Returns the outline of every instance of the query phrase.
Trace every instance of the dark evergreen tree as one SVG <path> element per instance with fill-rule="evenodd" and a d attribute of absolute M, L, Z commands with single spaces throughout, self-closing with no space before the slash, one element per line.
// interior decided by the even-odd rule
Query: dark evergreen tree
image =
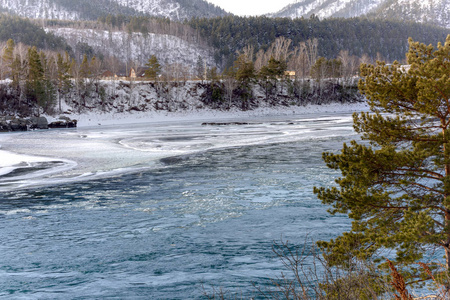
<path fill-rule="evenodd" d="M 195 70 L 197 78 L 202 80 L 202 83 L 205 78 L 205 64 L 201 56 L 198 56 L 198 60 L 197 61 Z"/>
<path fill-rule="evenodd" d="M 432 278 L 414 264 L 423 260 L 436 259 L 435 264 L 430 265 L 431 269 L 439 265 L 442 259 L 431 256 L 431 251 L 440 250 L 444 256 L 444 277 L 433 274 L 439 280 L 449 278 L 450 266 L 450 71 L 450 34 L 443 45 L 439 43 L 437 48 L 411 41 L 407 57 L 410 69 L 405 69 L 397 63 L 390 65 L 380 62 L 375 65 L 362 65 L 361 72 L 360 90 L 367 97 L 371 112 L 354 114 L 354 128 L 366 142 L 360 143 L 352 141 L 350 145 L 345 144 L 340 154 L 324 153 L 323 157 L 329 168 L 342 171 L 342 177 L 336 180 L 337 187 L 315 188 L 315 192 L 324 203 L 332 206 L 330 213 L 346 213 L 353 220 L 351 230 L 333 240 L 319 244 L 331 264 L 349 266 L 356 259 L 380 261 L 390 251 L 396 254 L 397 267 L 402 267 L 407 283 L 416 283 Z M 449 281 L 444 285 L 449 290 Z"/>
<path fill-rule="evenodd" d="M 145 71 L 145 75 L 148 79 L 149 78 L 152 80 L 157 80 L 157 79 L 160 74 L 162 69 L 161 66 L 158 61 L 157 57 L 154 55 L 152 55 L 148 61 L 146 65 L 147 68 L 149 68 Z"/>
<path fill-rule="evenodd" d="M 258 75 L 265 81 L 266 98 L 267 98 L 272 86 L 276 91 L 277 85 L 278 80 L 283 78 L 286 70 L 287 66 L 285 62 L 280 60 L 277 60 L 272 56 L 269 60 L 267 65 L 262 67 Z"/>
<path fill-rule="evenodd" d="M 50 112 L 50 111 L 54 104 L 55 96 L 55 92 L 53 87 L 50 81 L 45 76 L 45 71 L 44 66 L 46 58 L 43 53 L 38 53 L 36 47 L 29 47 L 27 54 L 27 62 L 28 72 L 26 80 L 25 90 L 28 103 L 32 105 L 36 104 L 40 107 L 43 108 L 44 112 Z"/>
<path fill-rule="evenodd" d="M 249 109 L 249 101 L 253 98 L 252 86 L 251 86 L 254 82 L 256 78 L 254 63 L 248 59 L 245 55 L 240 55 L 234 63 L 234 67 L 236 79 L 239 83 L 240 94 L 242 101 L 242 109 Z"/>
<path fill-rule="evenodd" d="M 58 52 L 57 59 L 57 84 L 58 100 L 59 112 L 62 112 L 61 101 L 61 96 L 65 95 L 68 92 L 72 85 L 70 78 L 71 78 L 70 71 L 71 63 L 70 58 L 68 53 L 66 52 L 64 56 L 59 53 Z"/>
<path fill-rule="evenodd" d="M 15 42 L 11 39 L 10 38 L 7 42 L 6 47 L 3 49 L 2 60 L 7 70 L 6 70 L 5 74 L 1 74 L 3 75 L 1 79 L 3 79 L 3 77 L 6 77 L 11 76 L 12 72 L 14 57 Z"/>

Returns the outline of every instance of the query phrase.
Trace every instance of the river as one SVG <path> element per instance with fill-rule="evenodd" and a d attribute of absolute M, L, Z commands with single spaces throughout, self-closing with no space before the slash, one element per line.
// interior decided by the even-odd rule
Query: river
<path fill-rule="evenodd" d="M 272 251 L 272 243 L 282 240 L 301 247 L 305 240 L 328 240 L 349 229 L 351 223 L 345 215 L 331 216 L 312 192 L 313 186 L 331 186 L 339 173 L 327 168 L 320 157 L 324 151 L 338 151 L 344 142 L 357 138 L 352 128 L 351 113 L 318 113 L 277 117 L 256 117 L 245 120 L 246 125 L 205 126 L 198 121 L 173 121 L 115 126 L 101 126 L 64 130 L 55 130 L 0 134 L 0 299 L 200 299 L 213 288 L 225 290 L 232 297 L 258 297 L 254 284 L 265 289 L 271 286 L 270 280 L 287 271 Z"/>

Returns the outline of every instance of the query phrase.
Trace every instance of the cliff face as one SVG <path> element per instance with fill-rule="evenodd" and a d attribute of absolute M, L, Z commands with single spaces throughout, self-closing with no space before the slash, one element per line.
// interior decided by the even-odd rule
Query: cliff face
<path fill-rule="evenodd" d="M 90 80 L 78 85 L 74 84 L 68 92 L 55 92 L 51 105 L 47 106 L 47 111 L 42 107 L 27 102 L 24 94 L 12 87 L 10 82 L 3 82 L 0 86 L 0 92 L 3 96 L 4 101 L 0 103 L 0 110 L 7 115 L 34 116 L 44 113 L 57 115 L 62 114 L 67 115 L 85 113 L 119 113 L 160 111 L 173 112 L 177 111 L 192 112 L 204 109 L 221 110 L 237 109 L 242 110 L 249 110 L 260 107 L 293 106 L 312 104 L 326 104 L 334 102 L 344 103 L 360 101 L 361 97 L 358 93 L 355 84 L 343 85 L 337 79 L 319 82 L 309 80 L 297 81 L 279 81 L 275 87 L 262 84 L 253 84 L 250 90 L 234 85 L 232 89 L 224 82 L 202 82 L 198 81 L 176 82 L 164 82 L 109 80 Z"/>

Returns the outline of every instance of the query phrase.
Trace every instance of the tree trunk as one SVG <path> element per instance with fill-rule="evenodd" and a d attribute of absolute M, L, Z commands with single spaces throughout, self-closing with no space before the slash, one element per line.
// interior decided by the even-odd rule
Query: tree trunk
<path fill-rule="evenodd" d="M 447 145 L 446 136 L 446 122 L 445 118 L 441 120 L 443 139 L 443 153 L 445 164 L 445 177 L 446 177 L 450 176 L 450 164 L 447 157 L 447 148 L 446 143 Z M 446 266 L 447 271 L 450 271 L 450 232 L 446 232 L 447 238 L 447 240 L 445 244 L 445 248 Z M 446 209 L 445 216 L 445 221 L 444 225 L 447 227 L 450 223 L 450 210 Z M 444 193 L 444 199 L 448 199 L 446 198 L 450 196 L 450 191 L 445 190 Z M 450 286 L 446 286 L 447 290 L 450 289 Z"/>

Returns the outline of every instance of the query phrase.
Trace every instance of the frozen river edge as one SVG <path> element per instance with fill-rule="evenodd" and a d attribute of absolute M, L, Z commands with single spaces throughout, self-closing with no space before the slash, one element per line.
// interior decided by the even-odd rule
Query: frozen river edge
<path fill-rule="evenodd" d="M 78 119 L 78 130 L 43 130 L 28 134 L 6 133 L 0 135 L 0 191 L 6 191 L 11 189 L 90 180 L 112 176 L 119 173 L 135 172 L 143 166 L 152 168 L 160 159 L 201 152 L 214 149 L 270 142 L 291 141 L 297 133 L 292 127 L 282 129 L 273 127 L 269 124 L 257 126 L 260 120 L 269 120 L 288 121 L 292 118 L 309 119 L 331 118 L 335 115 L 344 114 L 350 117 L 352 112 L 368 110 L 364 102 L 355 104 L 340 104 L 261 108 L 249 111 L 224 111 L 208 110 L 173 112 L 106 113 L 70 115 L 70 118 Z M 235 129 L 200 129 L 201 124 L 208 123 L 225 124 L 234 122 L 251 125 Z M 314 130 L 325 130 L 325 134 L 333 134 L 334 128 L 318 128 Z M 313 129 L 300 124 L 301 131 L 309 132 Z M 148 127 L 146 133 L 132 129 Z M 188 133 L 185 141 L 182 133 L 185 129 Z M 204 139 L 198 137 L 203 134 L 207 134 Z M 189 136 L 196 136 L 192 140 Z"/>
<path fill-rule="evenodd" d="M 252 110 L 245 111 L 237 110 L 222 111 L 210 109 L 188 110 L 172 112 L 162 111 L 139 112 L 119 113 L 94 113 L 70 114 L 71 118 L 78 120 L 78 127 L 127 124 L 140 123 L 152 123 L 165 122 L 188 121 L 230 120 L 245 120 L 260 117 L 281 116 L 302 115 L 324 113 L 347 113 L 365 111 L 369 108 L 365 102 L 358 103 L 335 103 L 323 105 L 292 106 L 286 107 L 262 107 Z"/>

